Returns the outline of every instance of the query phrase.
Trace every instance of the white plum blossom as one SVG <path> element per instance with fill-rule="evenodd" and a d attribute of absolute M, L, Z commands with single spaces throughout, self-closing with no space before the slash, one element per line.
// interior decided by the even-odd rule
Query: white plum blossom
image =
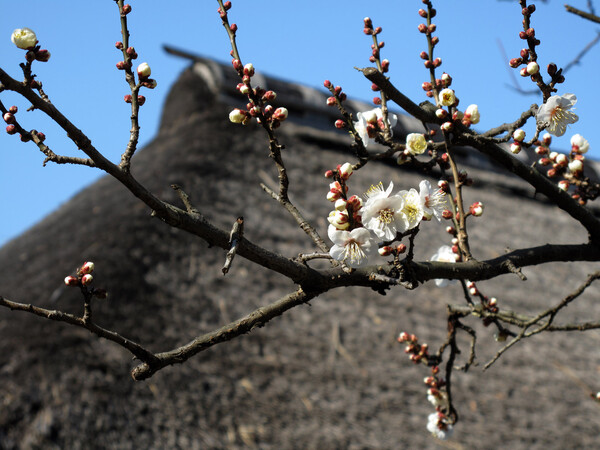
<path fill-rule="evenodd" d="M 419 193 L 414 188 L 407 191 L 401 191 L 397 194 L 405 201 L 401 211 L 401 215 L 404 225 L 400 231 L 406 231 L 415 228 L 421 221 L 424 215 L 424 203 Z"/>
<path fill-rule="evenodd" d="M 443 440 L 447 439 L 451 437 L 453 433 L 453 425 L 446 423 L 445 419 L 440 419 L 438 413 L 433 413 L 428 416 L 427 430 L 431 433 L 437 438 Z"/>
<path fill-rule="evenodd" d="M 480 119 L 480 114 L 478 109 L 478 105 L 474 104 L 470 104 L 465 111 L 465 115 L 469 120 L 471 124 L 475 124 L 479 123 Z"/>
<path fill-rule="evenodd" d="M 577 153 L 582 154 L 586 153 L 589 149 L 589 143 L 584 137 L 579 134 L 574 134 L 571 138 L 570 142 L 572 147 L 572 150 Z"/>
<path fill-rule="evenodd" d="M 546 103 L 539 107 L 536 117 L 537 123 L 546 126 L 547 131 L 551 134 L 557 136 L 562 136 L 565 132 L 568 124 L 572 124 L 578 121 L 579 117 L 570 110 L 578 100 L 574 94 L 565 94 L 562 96 L 551 96 Z"/>
<path fill-rule="evenodd" d="M 424 153 L 427 148 L 427 143 L 425 138 L 423 134 L 419 133 L 409 133 L 406 138 L 406 149 L 410 154 L 415 155 Z"/>
<path fill-rule="evenodd" d="M 449 88 L 445 88 L 440 92 L 439 97 L 440 104 L 444 106 L 450 106 L 455 103 L 456 97 L 455 99 L 455 94 L 453 90 Z"/>
<path fill-rule="evenodd" d="M 35 33 L 31 29 L 27 28 L 22 28 L 20 29 L 15 29 L 11 36 L 11 40 L 18 48 L 23 49 L 29 49 L 34 47 L 37 42 L 37 38 Z"/>
<path fill-rule="evenodd" d="M 425 218 L 429 220 L 434 215 L 438 221 L 441 221 L 443 212 L 447 207 L 446 193 L 439 188 L 434 191 L 429 181 L 427 179 L 420 182 L 419 186 L 421 201 L 423 205 L 423 214 Z"/>
<path fill-rule="evenodd" d="M 458 256 L 457 254 L 453 252 L 451 246 L 445 245 L 440 247 L 434 255 L 432 255 L 431 260 L 432 261 L 446 262 L 453 263 L 457 262 Z M 452 281 L 445 279 L 435 279 L 436 286 L 441 288 L 449 285 Z"/>
<path fill-rule="evenodd" d="M 357 113 L 357 122 L 354 122 L 354 128 L 361 138 L 365 147 L 366 147 L 371 143 L 375 141 L 373 137 L 369 136 L 368 127 L 369 124 L 373 125 L 377 130 L 377 122 L 383 119 L 383 114 L 381 108 L 375 108 L 368 111 Z M 393 134 L 392 129 L 396 124 L 398 119 L 397 115 L 388 112 L 388 123 L 390 131 L 390 134 Z"/>
<path fill-rule="evenodd" d="M 363 227 L 356 228 L 351 231 L 339 230 L 331 224 L 328 229 L 328 235 L 330 239 L 334 244 L 330 250 L 331 257 L 338 261 L 342 261 L 351 268 L 357 268 L 366 265 L 370 256 L 376 253 L 378 249 L 377 244 L 367 229 Z"/>
<path fill-rule="evenodd" d="M 367 198 L 366 202 L 361 210 L 362 222 L 366 228 L 374 232 L 379 239 L 390 240 L 394 239 L 398 231 L 405 231 L 404 222 L 402 215 L 402 210 L 404 206 L 404 201 L 399 195 L 391 195 L 393 188 L 393 181 L 385 191 L 381 182 L 377 185 L 372 186 L 365 194 Z"/>

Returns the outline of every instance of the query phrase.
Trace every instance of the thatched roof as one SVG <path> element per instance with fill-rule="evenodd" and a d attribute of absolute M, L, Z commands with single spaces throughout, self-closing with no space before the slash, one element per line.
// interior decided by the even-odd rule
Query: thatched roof
<path fill-rule="evenodd" d="M 164 369 L 145 382 L 133 382 L 128 373 L 133 364 L 127 351 L 78 329 L 9 310 L 0 310 L 0 372 L 1 376 L 0 448 L 439 448 L 425 428 L 427 415 L 432 412 L 422 381 L 427 369 L 411 364 L 394 338 L 403 330 L 414 333 L 435 348 L 445 340 L 445 304 L 462 302 L 459 285 L 440 290 L 431 282 L 412 292 L 396 289 L 383 296 L 370 290 L 354 288 L 332 291 L 236 340 L 208 350 L 182 365 Z M 75 289 L 64 288 L 62 279 L 86 259 L 96 262 L 96 284 L 108 288 L 110 297 L 95 307 L 95 320 L 149 346 L 154 352 L 170 349 L 275 299 L 293 289 L 289 281 L 238 257 L 226 278 L 221 274 L 224 252 L 152 218 L 149 210 L 113 179 L 104 178 L 91 185 L 30 230 L 0 249 L 0 294 L 10 299 L 80 313 L 82 302 Z M 180 76 L 167 99 L 159 134 L 133 161 L 133 175 L 164 199 L 178 202 L 170 184 L 181 184 L 203 215 L 226 230 L 237 216 L 244 215 L 246 238 L 290 257 L 313 249 L 309 240 L 278 204 L 265 195 L 258 183 L 276 184 L 276 176 L 261 128 L 235 126 L 226 119 L 232 104 L 244 104 L 225 90 L 226 69 L 212 62 L 197 62 Z M 578 448 L 598 445 L 598 405 L 587 398 L 587 389 L 597 388 L 599 333 L 542 335 L 515 347 L 486 373 L 476 367 L 466 374 L 455 372 L 454 393 L 462 418 L 449 445 L 458 448 Z M 535 199 L 525 184 L 505 174 L 488 170 L 480 158 L 464 153 L 476 184 L 466 192 L 469 200 L 486 202 L 486 214 L 470 223 L 474 256 L 485 259 L 522 246 L 586 241 L 584 229 L 556 208 Z M 291 183 L 290 197 L 324 236 L 330 204 L 325 200 L 327 185 L 322 172 L 352 158 L 349 137 L 328 127 L 332 120 L 317 91 L 279 80 L 265 79 L 291 111 L 291 118 L 279 130 Z M 511 274 L 479 285 L 506 307 L 538 312 L 576 288 L 595 265 L 579 263 L 526 268 L 527 282 Z M 423 176 L 387 163 L 377 163 L 353 176 L 352 189 L 361 194 L 370 184 L 392 180 L 400 188 L 416 187 Z M 426 223 L 417 239 L 417 257 L 424 260 L 449 239 L 440 224 Z M 599 288 L 593 285 L 567 312 L 570 320 L 600 316 Z M 487 329 L 473 322 L 479 338 L 478 357 L 485 362 L 500 348 Z M 399 136 L 414 129 L 407 118 L 396 131 Z"/>

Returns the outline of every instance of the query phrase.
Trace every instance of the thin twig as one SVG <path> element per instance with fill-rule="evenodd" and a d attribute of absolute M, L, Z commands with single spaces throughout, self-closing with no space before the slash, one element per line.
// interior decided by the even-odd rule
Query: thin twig
<path fill-rule="evenodd" d="M 306 292 L 300 289 L 271 304 L 257 309 L 244 317 L 228 324 L 214 331 L 198 337 L 182 347 L 166 352 L 155 355 L 158 361 L 155 365 L 143 363 L 132 370 L 132 377 L 137 381 L 149 378 L 157 371 L 166 366 L 175 364 L 182 363 L 194 355 L 222 342 L 228 341 L 236 337 L 249 332 L 256 327 L 261 327 L 275 317 L 294 307 L 307 302 L 317 296 L 321 292 Z"/>

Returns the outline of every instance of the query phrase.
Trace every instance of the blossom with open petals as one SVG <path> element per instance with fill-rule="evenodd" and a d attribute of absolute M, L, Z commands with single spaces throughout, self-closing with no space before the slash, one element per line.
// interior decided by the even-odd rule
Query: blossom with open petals
<path fill-rule="evenodd" d="M 362 222 L 366 228 L 373 231 L 379 239 L 390 240 L 394 239 L 398 231 L 405 231 L 404 221 L 402 215 L 402 210 L 404 206 L 404 201 L 399 195 L 390 195 L 393 188 L 392 181 L 385 191 L 381 182 L 377 185 L 373 186 L 364 194 L 367 198 L 361 211 L 362 218 Z"/>
<path fill-rule="evenodd" d="M 369 230 L 362 227 L 356 228 L 351 231 L 339 230 L 331 224 L 328 229 L 328 235 L 330 239 L 334 244 L 330 250 L 330 255 L 335 259 L 339 261 L 344 261 L 349 267 L 356 268 L 366 265 L 370 256 L 377 252 L 378 247 Z"/>
<path fill-rule="evenodd" d="M 414 188 L 407 191 L 400 191 L 398 194 L 404 202 L 401 212 L 401 217 L 404 225 L 400 231 L 406 231 L 415 228 L 421 221 L 424 215 L 424 203 L 419 193 Z"/>
<path fill-rule="evenodd" d="M 415 155 L 424 153 L 427 148 L 427 143 L 425 138 L 423 134 L 419 133 L 409 133 L 406 138 L 406 149 L 410 154 Z"/>
<path fill-rule="evenodd" d="M 451 424 L 447 423 L 445 419 L 441 418 L 438 413 L 433 413 L 428 416 L 427 430 L 433 434 L 437 438 L 443 440 L 450 438 L 453 433 L 453 427 Z"/>
<path fill-rule="evenodd" d="M 439 222 L 442 218 L 443 211 L 448 208 L 446 194 L 443 190 L 439 188 L 433 191 L 431 184 L 427 179 L 420 182 L 419 187 L 421 200 L 423 204 L 423 216 L 429 220 L 434 215 Z"/>
<path fill-rule="evenodd" d="M 357 122 L 354 122 L 354 127 L 361 138 L 365 147 L 374 142 L 375 132 L 382 128 L 378 126 L 378 122 L 383 120 L 383 116 L 381 108 L 375 108 L 368 111 L 357 113 Z M 390 130 L 390 134 L 393 134 L 392 129 L 396 124 L 398 119 L 397 115 L 388 112 L 388 123 Z"/>
<path fill-rule="evenodd" d="M 456 100 L 455 94 L 453 90 L 449 88 L 444 88 L 439 94 L 439 100 L 441 105 L 446 106 L 450 106 L 454 104 Z"/>
<path fill-rule="evenodd" d="M 11 40 L 18 48 L 23 49 L 29 49 L 34 47 L 37 43 L 37 38 L 35 33 L 31 29 L 27 28 L 23 28 L 14 30 L 11 36 Z"/>
<path fill-rule="evenodd" d="M 539 107 L 536 117 L 537 123 L 546 126 L 547 131 L 551 134 L 557 136 L 562 136 L 565 132 L 568 124 L 574 123 L 578 121 L 579 117 L 570 110 L 578 100 L 574 94 L 565 94 L 562 96 L 551 96 L 546 103 Z"/>
<path fill-rule="evenodd" d="M 452 251 L 452 247 L 445 245 L 439 248 L 436 253 L 432 256 L 430 260 L 433 261 L 454 263 L 458 260 L 458 255 Z M 450 284 L 451 281 L 446 279 L 435 279 L 435 283 L 437 287 L 444 287 Z"/>

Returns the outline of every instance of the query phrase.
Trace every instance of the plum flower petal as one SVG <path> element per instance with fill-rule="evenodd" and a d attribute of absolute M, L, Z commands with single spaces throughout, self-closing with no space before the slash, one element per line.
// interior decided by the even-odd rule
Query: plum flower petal
<path fill-rule="evenodd" d="M 354 127 L 361 138 L 365 147 L 367 147 L 370 143 L 374 142 L 375 132 L 379 128 L 377 124 L 383 117 L 381 108 L 375 108 L 368 111 L 357 113 L 357 122 L 354 122 Z M 392 129 L 396 124 L 398 119 L 397 115 L 388 112 L 388 124 L 390 129 L 390 133 L 393 134 Z M 369 129 L 371 129 L 371 133 L 369 133 Z"/>
<path fill-rule="evenodd" d="M 572 124 L 578 121 L 579 117 L 570 110 L 578 100 L 574 94 L 565 94 L 562 96 L 551 96 L 546 103 L 539 107 L 536 117 L 537 123 L 545 127 L 550 134 L 557 136 L 562 136 L 566 131 L 567 125 Z"/>
<path fill-rule="evenodd" d="M 338 230 L 334 226 L 330 225 L 328 229 L 328 236 L 334 244 L 330 250 L 330 255 L 335 259 L 339 261 L 344 261 L 349 267 L 356 268 L 366 265 L 370 256 L 377 252 L 377 245 L 368 230 L 362 227 L 356 228 L 352 231 Z"/>
<path fill-rule="evenodd" d="M 404 206 L 404 201 L 399 195 L 390 195 L 393 188 L 393 184 L 391 181 L 389 186 L 385 191 L 381 182 L 380 184 L 371 187 L 365 194 L 367 200 L 361 210 L 362 222 L 366 228 L 374 232 L 379 239 L 388 240 L 393 240 L 398 231 L 404 231 L 404 225 L 402 215 L 402 210 Z"/>
<path fill-rule="evenodd" d="M 411 189 L 408 191 L 400 191 L 398 194 L 404 202 L 401 212 L 402 222 L 403 220 L 403 228 L 399 231 L 406 231 L 415 228 L 421 221 L 424 215 L 424 203 L 419 193 L 415 189 Z"/>
<path fill-rule="evenodd" d="M 446 193 L 440 189 L 433 190 L 429 180 L 424 180 L 420 182 L 419 187 L 421 200 L 423 204 L 424 215 L 428 220 L 434 215 L 439 222 L 442 218 L 443 211 L 448 208 L 447 203 Z"/>
<path fill-rule="evenodd" d="M 431 260 L 432 261 L 456 263 L 458 255 L 453 252 L 451 246 L 445 245 L 440 247 L 434 255 L 432 255 Z M 452 281 L 445 279 L 435 279 L 436 286 L 441 288 L 449 285 Z"/>

